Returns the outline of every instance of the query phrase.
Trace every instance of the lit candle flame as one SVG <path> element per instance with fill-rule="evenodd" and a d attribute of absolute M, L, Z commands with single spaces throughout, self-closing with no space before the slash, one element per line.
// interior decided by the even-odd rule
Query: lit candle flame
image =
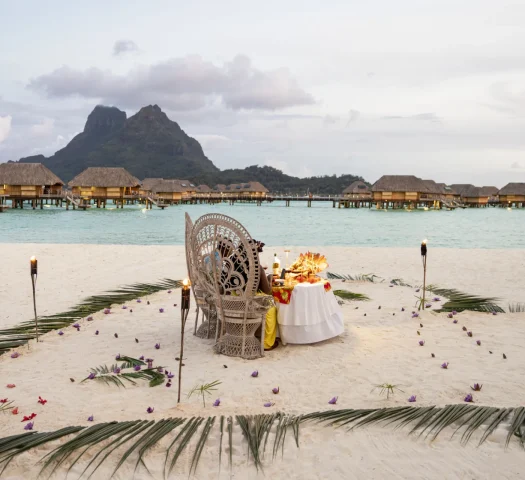
<path fill-rule="evenodd" d="M 186 277 L 183 281 L 183 286 L 185 287 L 189 286 L 190 280 L 187 278 Z"/>
<path fill-rule="evenodd" d="M 424 239 L 422 242 L 423 245 L 426 245 L 428 241 L 427 239 Z"/>
<path fill-rule="evenodd" d="M 36 257 L 34 256 L 33 255 L 30 259 L 30 260 L 32 263 L 36 261 Z"/>

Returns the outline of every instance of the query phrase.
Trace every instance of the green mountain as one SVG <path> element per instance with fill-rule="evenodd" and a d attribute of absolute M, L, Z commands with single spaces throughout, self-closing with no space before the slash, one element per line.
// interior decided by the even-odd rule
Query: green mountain
<path fill-rule="evenodd" d="M 275 168 L 267 166 L 250 166 L 244 169 L 232 169 L 221 171 L 206 157 L 199 142 L 185 133 L 176 122 L 170 120 L 157 105 L 143 107 L 140 111 L 128 119 L 126 113 L 115 107 L 108 107 L 98 105 L 89 115 L 83 132 L 74 137 L 67 146 L 48 157 L 37 155 L 20 159 L 19 162 L 34 163 L 42 163 L 62 179 L 67 182 L 88 167 L 107 166 L 122 166 L 139 179 L 150 177 L 161 178 L 182 178 L 190 180 L 197 184 L 203 183 L 212 186 L 219 184 L 241 183 L 249 181 L 258 181 L 274 193 L 299 194 L 340 194 L 351 182 L 363 179 L 354 175 L 328 176 L 299 178 L 288 175 Z"/>
<path fill-rule="evenodd" d="M 83 132 L 74 137 L 68 145 L 48 158 L 39 155 L 20 159 L 20 162 L 41 162 L 66 182 L 88 167 L 105 166 L 121 166 L 140 179 L 148 177 L 191 178 L 216 174 L 220 171 L 205 155 L 198 141 L 187 135 L 176 122 L 171 121 L 157 105 L 150 106 L 141 109 L 138 113 L 127 119 L 126 113 L 115 107 L 97 106 L 89 115 Z"/>

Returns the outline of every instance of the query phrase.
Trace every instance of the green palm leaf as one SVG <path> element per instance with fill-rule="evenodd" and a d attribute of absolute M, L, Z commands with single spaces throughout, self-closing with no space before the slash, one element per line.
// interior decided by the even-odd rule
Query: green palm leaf
<path fill-rule="evenodd" d="M 180 280 L 164 279 L 154 284 L 139 283 L 111 291 L 107 294 L 91 296 L 84 300 L 78 305 L 67 311 L 47 316 L 39 317 L 38 322 L 38 330 L 39 334 L 67 327 L 87 316 L 95 313 L 111 306 L 123 304 L 132 300 L 164 290 L 179 288 L 183 285 Z M 20 347 L 36 337 L 34 321 L 26 321 L 16 326 L 0 330 L 0 356 L 10 349 Z"/>
<path fill-rule="evenodd" d="M 351 292 L 346 290 L 333 290 L 333 294 L 338 297 L 344 300 L 352 301 L 369 301 L 370 299 L 367 295 L 358 293 Z"/>
<path fill-rule="evenodd" d="M 357 274 L 353 275 L 349 274 L 345 275 L 337 274 L 338 273 L 327 272 L 327 278 L 330 279 L 340 280 L 352 282 L 368 282 L 375 283 L 378 281 L 382 282 L 385 280 L 373 274 Z"/>
<path fill-rule="evenodd" d="M 449 300 L 441 306 L 441 309 L 434 311 L 441 312 L 463 311 L 466 310 L 484 312 L 495 312 L 504 313 L 504 311 L 497 303 L 499 298 L 493 297 L 485 297 L 469 294 L 453 289 L 440 288 L 431 284 L 426 289 L 436 295 L 443 296 Z"/>

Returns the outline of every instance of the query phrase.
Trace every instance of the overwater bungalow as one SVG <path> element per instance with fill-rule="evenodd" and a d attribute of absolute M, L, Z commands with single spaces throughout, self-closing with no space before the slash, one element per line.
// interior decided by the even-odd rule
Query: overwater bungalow
<path fill-rule="evenodd" d="M 142 184 L 139 191 L 140 195 L 145 196 L 150 195 L 152 192 L 154 186 L 164 180 L 163 178 L 145 178 L 142 182 Z"/>
<path fill-rule="evenodd" d="M 503 206 L 508 206 L 525 207 L 525 183 L 509 183 L 501 189 L 498 193 L 499 201 Z"/>
<path fill-rule="evenodd" d="M 114 203 L 119 204 L 123 207 L 125 200 L 138 198 L 140 192 L 141 182 L 122 167 L 89 167 L 70 181 L 68 184 L 72 189 L 73 196 L 79 196 L 84 203 L 88 203 L 93 199 L 99 208 L 101 203 L 105 204 L 108 199 L 112 199 Z"/>
<path fill-rule="evenodd" d="M 264 199 L 269 191 L 268 189 L 258 182 L 251 181 L 251 182 L 227 185 L 225 188 L 224 195 L 230 197 L 241 199 L 255 199 L 257 200 Z"/>
<path fill-rule="evenodd" d="M 432 189 L 420 178 L 410 175 L 384 175 L 372 187 L 373 200 L 376 204 L 377 208 L 403 208 L 404 206 L 413 207 L 423 204 L 428 206 L 433 204 Z"/>
<path fill-rule="evenodd" d="M 210 197 L 212 193 L 212 189 L 207 185 L 203 184 L 197 186 L 196 192 L 196 196 L 200 198 L 208 198 Z"/>
<path fill-rule="evenodd" d="M 162 180 L 156 183 L 152 188 L 152 193 L 159 199 L 164 203 L 181 203 L 185 195 L 187 195 L 185 188 L 181 185 L 179 181 L 173 179 L 171 180 Z"/>
<path fill-rule="evenodd" d="M 363 181 L 355 181 L 342 191 L 344 199 L 366 200 L 370 200 L 372 197 L 372 193 L 368 185 L 367 186 Z"/>
<path fill-rule="evenodd" d="M 437 183 L 436 185 L 440 188 L 441 194 L 444 200 L 448 202 L 460 201 L 460 195 L 450 186 L 448 186 L 444 183 Z"/>
<path fill-rule="evenodd" d="M 30 201 L 34 210 L 39 203 L 41 209 L 45 200 L 57 200 L 62 198 L 62 189 L 65 183 L 46 167 L 40 163 L 2 163 L 0 166 L 0 203 L 4 204 L 9 199 L 12 203 L 12 207 L 16 208 L 18 207 L 23 208 L 23 202 Z"/>
<path fill-rule="evenodd" d="M 469 206 L 474 206 L 478 207 L 483 206 L 487 206 L 493 194 L 497 194 L 498 189 L 495 187 L 478 187 L 470 185 L 468 188 L 464 188 L 461 193 L 461 199 L 463 203 Z"/>
<path fill-rule="evenodd" d="M 451 184 L 453 185 L 448 186 L 455 191 L 460 197 L 460 199 L 463 195 L 463 192 L 473 188 L 475 188 L 475 186 L 471 184 Z"/>

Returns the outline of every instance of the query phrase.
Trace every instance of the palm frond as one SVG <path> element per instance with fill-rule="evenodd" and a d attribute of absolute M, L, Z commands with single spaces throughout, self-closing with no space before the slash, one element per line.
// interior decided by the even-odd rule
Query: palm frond
<path fill-rule="evenodd" d="M 6 412 L 9 410 L 13 409 L 13 407 L 11 406 L 14 402 L 12 401 L 11 401 L 4 403 L 0 403 L 0 413 L 2 412 Z"/>
<path fill-rule="evenodd" d="M 359 293 L 351 292 L 347 290 L 333 290 L 333 294 L 338 297 L 344 300 L 353 301 L 369 301 L 370 299 L 367 295 Z"/>
<path fill-rule="evenodd" d="M 189 399 L 193 394 L 198 394 L 202 396 L 203 404 L 205 408 L 205 393 L 211 395 L 213 391 L 217 390 L 217 386 L 223 383 L 217 380 L 207 384 L 197 385 L 191 389 L 187 396 Z"/>
<path fill-rule="evenodd" d="M 164 477 L 170 476 L 179 458 L 195 438 L 196 442 L 190 454 L 189 475 L 196 475 L 199 461 L 216 422 L 216 417 L 194 417 L 189 419 L 171 418 L 155 421 L 142 420 L 104 423 L 86 427 L 68 427 L 52 432 L 32 432 L 0 438 L 0 476 L 3 476 L 11 461 L 20 455 L 69 436 L 39 461 L 42 465 L 40 474 L 50 477 L 67 467 L 68 474 L 83 458 L 86 463 L 80 476 L 92 477 L 110 456 L 114 456 L 112 463 L 114 476 L 127 461 L 131 461 L 136 473 L 140 465 L 149 473 L 145 458 L 153 447 L 161 443 L 174 430 L 181 427 L 167 448 L 164 466 Z M 263 470 L 263 460 L 269 436 L 273 434 L 273 458 L 280 452 L 284 455 L 284 447 L 288 430 L 292 433 L 298 448 L 300 425 L 313 421 L 335 427 L 347 427 L 350 433 L 353 429 L 374 426 L 397 429 L 408 427 L 408 434 L 414 433 L 434 440 L 446 430 L 454 429 L 451 438 L 462 431 L 461 444 L 467 444 L 475 433 L 480 433 L 480 446 L 502 424 L 508 431 L 505 442 L 505 448 L 515 436 L 523 447 L 525 440 L 525 407 L 503 408 L 462 404 L 439 407 L 432 406 L 424 407 L 400 406 L 391 408 L 331 410 L 312 413 L 300 416 L 277 413 L 250 416 L 240 415 L 235 418 L 248 447 L 248 451 L 257 470 Z M 230 470 L 233 464 L 233 440 L 234 430 L 232 417 L 226 417 L 226 428 L 228 435 Z M 222 441 L 225 417 L 221 417 L 219 463 L 222 455 Z M 126 449 L 121 453 L 116 452 L 122 445 Z"/>
<path fill-rule="evenodd" d="M 508 304 L 508 311 L 511 313 L 520 313 L 525 312 L 525 303 L 524 303 L 519 302 L 519 303 Z"/>
<path fill-rule="evenodd" d="M 327 272 L 327 278 L 329 279 L 342 280 L 348 282 L 369 282 L 373 283 L 380 282 L 380 283 L 385 280 L 380 277 L 373 274 L 357 274 L 353 275 L 349 274 L 345 275 L 337 274 L 338 273 Z"/>
<path fill-rule="evenodd" d="M 449 300 L 441 306 L 441 309 L 434 311 L 439 312 L 465 311 L 464 310 L 484 312 L 495 312 L 504 313 L 504 310 L 497 304 L 498 298 L 494 297 L 483 297 L 464 293 L 455 289 L 440 288 L 432 285 L 426 289 L 433 293 L 444 297 Z"/>
<path fill-rule="evenodd" d="M 407 283 L 401 278 L 395 278 L 390 281 L 390 284 L 397 286 L 401 286 L 406 287 L 413 288 L 412 285 L 411 285 Z"/>
<path fill-rule="evenodd" d="M 61 329 L 69 326 L 85 317 L 114 305 L 119 305 L 141 297 L 153 294 L 163 290 L 179 288 L 183 285 L 180 280 L 164 279 L 155 284 L 139 283 L 110 291 L 106 294 L 91 296 L 84 300 L 78 305 L 67 311 L 47 316 L 39 317 L 38 322 L 38 329 L 39 335 L 55 330 Z M 20 347 L 36 337 L 35 324 L 32 320 L 0 331 L 0 356 L 10 349 Z"/>

